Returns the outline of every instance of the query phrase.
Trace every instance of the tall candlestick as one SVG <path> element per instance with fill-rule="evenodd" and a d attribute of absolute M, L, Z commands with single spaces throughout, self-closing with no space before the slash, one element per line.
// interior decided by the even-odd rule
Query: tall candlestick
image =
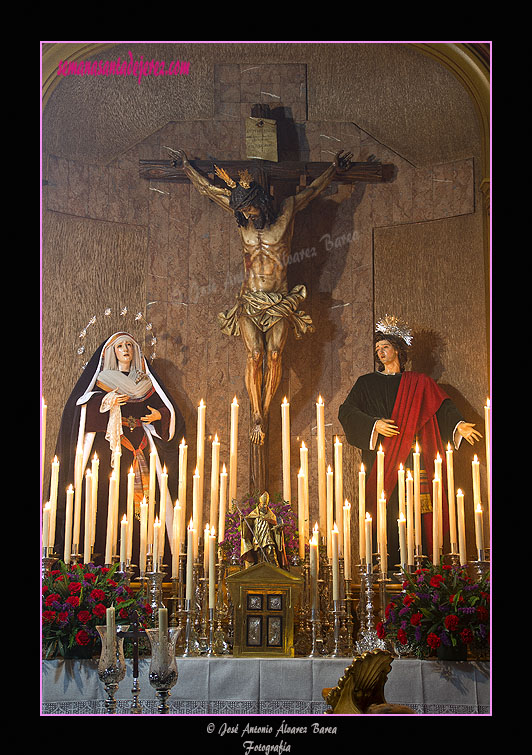
<path fill-rule="evenodd" d="M 369 568 L 370 573 L 372 571 L 373 555 L 372 536 L 373 538 L 372 527 L 372 518 L 368 511 L 366 512 L 365 525 L 365 553 L 366 563 Z"/>
<path fill-rule="evenodd" d="M 132 558 L 133 529 L 134 519 L 134 496 L 135 474 L 132 466 L 130 468 L 127 478 L 127 521 L 128 525 L 127 530 L 127 542 L 126 561 L 130 562 Z"/>
<path fill-rule="evenodd" d="M 185 443 L 185 439 L 183 437 L 179 447 L 179 473 L 178 494 L 181 510 L 181 521 L 180 525 L 181 537 L 181 543 L 184 544 L 185 532 L 186 528 L 185 523 L 187 500 L 187 461 L 188 447 Z"/>
<path fill-rule="evenodd" d="M 378 519 L 377 523 L 378 549 L 380 557 L 380 572 L 383 574 L 387 573 L 388 569 L 387 538 L 387 510 L 385 494 L 383 489 L 379 500 L 377 509 Z"/>
<path fill-rule="evenodd" d="M 90 470 L 87 470 L 85 477 L 85 507 L 84 530 L 84 564 L 90 563 L 91 559 L 91 535 L 92 513 L 92 474 Z"/>
<path fill-rule="evenodd" d="M 291 503 L 290 457 L 290 405 L 285 396 L 281 406 L 282 434 L 282 459 L 283 481 L 283 499 Z"/>
<path fill-rule="evenodd" d="M 105 565 L 111 565 L 114 548 L 114 512 L 115 494 L 116 482 L 114 474 L 111 474 L 109 481 L 108 508 L 107 515 L 106 545 L 105 550 Z"/>
<path fill-rule="evenodd" d="M 314 611 L 318 606 L 318 585 L 319 563 L 319 556 L 318 545 L 319 531 L 317 523 L 313 530 L 313 534 L 310 543 L 310 573 L 311 595 L 311 607 Z"/>
<path fill-rule="evenodd" d="M 72 529 L 74 490 L 72 484 L 70 484 L 66 492 L 66 501 L 65 524 L 64 549 L 64 563 L 69 564 L 71 560 Z"/>
<path fill-rule="evenodd" d="M 364 464 L 361 464 L 360 470 L 358 476 L 359 485 L 358 486 L 358 493 L 359 497 L 358 501 L 359 521 L 359 557 L 360 563 L 363 563 L 365 556 L 365 498 L 366 476 Z"/>
<path fill-rule="evenodd" d="M 327 494 L 327 555 L 328 559 L 332 559 L 332 552 L 331 533 L 334 522 L 334 474 L 330 465 L 328 465 L 326 479 L 327 486 L 326 490 Z"/>
<path fill-rule="evenodd" d="M 479 561 L 484 559 L 484 544 L 483 521 L 483 511 L 481 506 L 479 502 L 475 508 L 475 535 L 478 558 Z"/>
<path fill-rule="evenodd" d="M 166 538 L 166 512 L 169 494 L 168 489 L 168 475 L 166 466 L 165 465 L 161 477 L 160 506 L 160 513 L 159 550 L 161 558 L 163 558 L 164 554 Z"/>
<path fill-rule="evenodd" d="M 417 553 L 421 556 L 422 547 L 421 507 L 420 486 L 420 452 L 418 443 L 416 441 L 416 450 L 413 454 L 414 484 L 414 519 L 415 545 Z"/>
<path fill-rule="evenodd" d="M 203 570 L 204 578 L 208 576 L 209 547 L 209 539 L 210 527 L 209 523 L 206 523 L 203 534 L 204 547 L 203 554 Z"/>
<path fill-rule="evenodd" d="M 154 520 L 153 531 L 153 571 L 158 573 L 159 569 L 159 564 L 161 556 L 160 551 L 160 535 L 161 523 L 157 515 Z"/>
<path fill-rule="evenodd" d="M 153 525 L 155 517 L 156 478 L 156 464 L 157 454 L 155 450 L 150 452 L 149 462 L 149 476 L 148 515 L 148 542 L 150 545 L 153 541 Z"/>
<path fill-rule="evenodd" d="M 177 578 L 179 573 L 179 560 L 181 536 L 180 530 L 181 520 L 181 512 L 179 500 L 176 500 L 174 505 L 172 525 L 172 578 Z"/>
<path fill-rule="evenodd" d="M 456 496 L 457 505 L 458 535 L 458 542 L 460 561 L 460 565 L 467 565 L 467 556 L 466 537 L 465 522 L 464 493 L 458 488 Z"/>
<path fill-rule="evenodd" d="M 193 596 L 193 566 L 195 558 L 194 553 L 194 530 L 193 521 L 191 518 L 187 531 L 187 550 L 186 573 L 186 600 L 191 600 Z"/>
<path fill-rule="evenodd" d="M 339 532 L 335 521 L 331 535 L 332 549 L 332 577 L 333 601 L 339 601 Z"/>
<path fill-rule="evenodd" d="M 406 496 L 407 502 L 406 506 L 407 512 L 407 554 L 408 564 L 414 564 L 414 494 L 413 490 L 414 482 L 411 472 L 408 469 L 406 481 Z"/>
<path fill-rule="evenodd" d="M 477 506 L 481 505 L 480 484 L 480 463 L 476 454 L 475 453 L 472 463 L 473 496 L 473 503 L 476 511 Z"/>
<path fill-rule="evenodd" d="M 49 539 L 50 516 L 51 506 L 49 500 L 44 506 L 42 514 L 42 547 L 46 548 L 50 547 Z"/>
<path fill-rule="evenodd" d="M 238 446 L 238 426 L 239 406 L 235 395 L 231 407 L 230 442 L 229 482 L 229 505 L 232 511 L 232 501 L 237 498 L 237 468 Z"/>
<path fill-rule="evenodd" d="M 300 460 L 301 470 L 303 471 L 304 479 L 304 484 L 303 488 L 304 492 L 303 505 L 303 516 L 304 536 L 305 544 L 309 539 L 310 530 L 309 523 L 309 488 L 308 465 L 308 449 L 302 440 L 300 451 Z"/>
<path fill-rule="evenodd" d="M 198 517 L 196 521 L 198 528 L 198 532 L 202 531 L 203 523 L 204 479 L 204 466 L 205 444 L 205 426 L 206 406 L 202 398 L 198 407 L 197 420 L 197 443 L 196 470 L 199 475 L 199 503 L 197 511 Z"/>
<path fill-rule="evenodd" d="M 215 588 L 216 584 L 215 569 L 216 535 L 215 528 L 211 527 L 210 533 L 208 537 L 208 548 L 209 556 L 208 563 L 209 585 L 209 603 L 208 605 L 209 609 L 214 609 L 215 605 Z"/>
<path fill-rule="evenodd" d="M 127 543 L 128 527 L 128 523 L 126 515 L 124 515 L 121 521 L 120 526 L 120 547 L 119 558 L 121 564 L 125 563 L 127 559 Z"/>
<path fill-rule="evenodd" d="M 325 427 L 324 404 L 321 395 L 320 395 L 316 404 L 317 424 L 317 454 L 318 476 L 318 503 L 319 519 L 318 521 L 320 534 L 323 536 L 327 531 L 327 526 L 326 522 L 327 518 L 326 511 L 327 500 L 326 485 L 326 458 L 325 435 Z"/>
<path fill-rule="evenodd" d="M 222 467 L 222 471 L 220 474 L 220 484 L 219 488 L 220 492 L 219 509 L 219 520 L 218 533 L 219 543 L 225 539 L 225 523 L 227 499 L 227 487 L 228 477 L 225 462 Z"/>
<path fill-rule="evenodd" d="M 343 513 L 344 543 L 344 573 L 345 579 L 351 579 L 351 503 L 346 499 L 344 504 Z"/>
<path fill-rule="evenodd" d="M 51 548 L 55 543 L 55 532 L 56 520 L 57 504 L 58 484 L 60 463 L 56 456 L 55 456 L 51 466 L 50 497 L 50 532 Z"/>
<path fill-rule="evenodd" d="M 432 505 L 437 505 L 438 513 L 438 537 L 440 549 L 443 548 L 443 502 L 442 498 L 443 488 L 442 459 L 438 451 L 434 464 L 434 474 L 439 481 L 437 488 L 438 497 L 436 503 Z"/>
<path fill-rule="evenodd" d="M 399 516 L 398 523 L 399 544 L 400 548 L 400 564 L 402 569 L 406 571 L 407 563 L 407 554 L 406 531 L 406 519 L 402 511 Z"/>
<path fill-rule="evenodd" d="M 91 465 L 92 479 L 92 511 L 91 534 L 91 546 L 95 545 L 96 524 L 98 501 L 99 469 L 99 460 L 96 452 L 93 457 Z"/>
<path fill-rule="evenodd" d="M 145 497 L 140 505 L 140 547 L 139 568 L 141 576 L 145 574 L 146 568 L 147 543 L 148 539 L 147 533 L 148 519 L 148 504 Z"/>
<path fill-rule="evenodd" d="M 73 521 L 72 544 L 78 553 L 79 552 L 80 540 L 81 518 L 82 495 L 83 479 L 83 452 L 81 446 L 76 449 L 75 460 L 74 485 L 75 496 L 74 497 L 74 514 Z"/>
<path fill-rule="evenodd" d="M 438 565 L 440 562 L 440 549 L 441 545 L 440 540 L 439 512 L 438 503 L 440 480 L 436 476 L 433 480 L 432 520 L 433 526 L 432 530 L 433 544 L 433 551 L 432 560 L 434 565 Z"/>
<path fill-rule="evenodd" d="M 298 522 L 299 544 L 299 556 L 302 561 L 305 557 L 305 536 L 304 538 L 305 528 L 304 520 L 305 512 L 305 480 L 304 471 L 300 468 L 298 475 Z"/>
<path fill-rule="evenodd" d="M 334 446 L 334 464 L 335 486 L 335 520 L 340 522 L 342 521 L 343 495 L 343 447 L 338 437 L 337 436 Z M 340 529 L 338 539 L 339 555 L 342 555 L 343 551 L 343 529 Z"/>
<path fill-rule="evenodd" d="M 406 520 L 406 500 L 405 477 L 405 471 L 401 462 L 398 472 L 398 486 L 399 508 L 399 514 L 402 513 Z"/>
<path fill-rule="evenodd" d="M 384 471 L 385 457 L 381 444 L 377 453 L 377 500 L 380 500 L 384 489 Z"/>
<path fill-rule="evenodd" d="M 447 483 L 448 510 L 449 516 L 449 532 L 451 551 L 453 554 L 457 553 L 458 542 L 457 538 L 456 519 L 455 496 L 453 452 L 450 443 L 448 443 L 446 453 Z"/>
<path fill-rule="evenodd" d="M 220 482 L 219 477 L 220 449 L 220 443 L 216 434 L 212 444 L 211 471 L 211 480 L 209 521 L 212 523 L 217 522 L 218 518 L 219 496 L 219 486 Z"/>
<path fill-rule="evenodd" d="M 491 411 L 490 400 L 488 397 L 484 408 L 485 426 L 485 437 L 486 459 L 487 483 L 488 511 L 488 522 L 491 515 L 491 440 L 490 442 L 491 434 L 491 424 L 490 419 Z"/>
<path fill-rule="evenodd" d="M 196 469 L 193 478 L 193 520 L 194 540 L 193 551 L 195 559 L 198 554 L 199 521 L 199 515 L 198 511 L 200 503 L 200 479 L 198 470 Z"/>

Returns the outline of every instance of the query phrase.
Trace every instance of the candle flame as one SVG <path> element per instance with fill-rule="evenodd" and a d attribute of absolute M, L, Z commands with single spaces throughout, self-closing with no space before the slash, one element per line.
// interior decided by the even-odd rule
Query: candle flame
<path fill-rule="evenodd" d="M 193 516 L 192 518 L 191 516 L 190 521 L 188 527 L 188 529 L 192 531 L 194 528 Z"/>
<path fill-rule="evenodd" d="M 420 451 L 418 442 L 416 440 L 416 453 L 419 453 Z"/>
<path fill-rule="evenodd" d="M 141 506 L 146 506 L 148 505 L 146 499 L 146 498 L 144 495 L 142 502 L 141 501 Z"/>
<path fill-rule="evenodd" d="M 386 502 L 386 499 L 384 490 L 381 492 L 380 501 L 385 502 Z"/>
<path fill-rule="evenodd" d="M 199 474 L 198 467 L 196 466 L 194 474 L 194 477 L 199 477 Z"/>
<path fill-rule="evenodd" d="M 383 451 L 382 444 L 380 444 L 379 448 L 379 452 L 382 453 L 383 453 Z"/>
<path fill-rule="evenodd" d="M 330 463 L 327 468 L 327 472 L 328 474 L 332 474 L 332 469 Z"/>
<path fill-rule="evenodd" d="M 407 472 L 407 480 L 411 480 L 413 479 L 412 474 L 410 469 L 408 469 Z"/>
<path fill-rule="evenodd" d="M 163 468 L 163 474 L 167 475 L 167 470 L 166 463 Z"/>
<path fill-rule="evenodd" d="M 73 491 L 73 487 L 72 483 L 68 486 L 67 491 L 67 492 L 72 491 Z"/>
<path fill-rule="evenodd" d="M 321 395 L 319 395 L 318 401 L 318 405 L 323 405 L 323 401 Z"/>
<path fill-rule="evenodd" d="M 437 453 L 436 461 L 440 462 L 441 461 L 441 457 L 439 453 L 439 450 Z"/>
<path fill-rule="evenodd" d="M 235 394 L 232 404 L 232 405 L 237 406 L 238 406 L 237 398 Z"/>
<path fill-rule="evenodd" d="M 457 491 L 457 496 L 463 496 L 463 493 L 461 489 L 459 488 Z"/>
<path fill-rule="evenodd" d="M 487 398 L 486 403 L 486 408 L 489 409 L 490 407 L 490 398 Z"/>
<path fill-rule="evenodd" d="M 366 512 L 365 519 L 366 517 L 366 521 L 372 521 L 372 518 L 369 512 Z"/>
<path fill-rule="evenodd" d="M 450 452 L 452 451 L 452 448 L 450 442 L 448 442 L 447 447 L 447 451 Z"/>
<path fill-rule="evenodd" d="M 301 450 L 306 450 L 306 446 L 304 441 L 302 441 L 301 444 Z"/>
<path fill-rule="evenodd" d="M 348 509 L 348 511 L 351 507 L 351 505 L 350 503 L 346 498 L 344 504 L 344 509 Z"/>
<path fill-rule="evenodd" d="M 363 473 L 365 473 L 365 468 L 363 463 L 361 463 L 360 470 Z"/>
<path fill-rule="evenodd" d="M 218 443 L 219 442 L 218 439 L 217 433 L 215 433 L 214 443 Z"/>
<path fill-rule="evenodd" d="M 482 513 L 482 508 L 480 503 L 477 503 L 475 510 L 476 513 Z"/>
<path fill-rule="evenodd" d="M 129 474 L 135 473 L 134 472 L 132 464 L 129 471 Z"/>
<path fill-rule="evenodd" d="M 288 404 L 287 397 L 285 396 L 282 403 L 283 406 L 287 406 Z"/>
<path fill-rule="evenodd" d="M 49 501 L 47 502 L 46 502 L 44 506 L 44 510 L 50 510 L 51 508 L 51 502 Z"/>
<path fill-rule="evenodd" d="M 403 471 L 403 465 L 401 461 L 399 469 L 401 471 Z"/>
<path fill-rule="evenodd" d="M 473 463 L 479 463 L 477 455 L 475 453 Z"/>
<path fill-rule="evenodd" d="M 122 520 L 121 520 L 123 524 L 127 524 L 127 519 L 126 514 L 124 514 Z"/>
<path fill-rule="evenodd" d="M 319 530 L 318 522 L 316 522 L 313 528 L 313 534 L 316 535 L 318 534 Z"/>
<path fill-rule="evenodd" d="M 160 521 L 158 515 L 155 516 L 154 524 L 154 528 L 156 527 L 160 527 Z"/>
<path fill-rule="evenodd" d="M 174 511 L 176 510 L 180 510 L 180 506 L 179 499 L 176 499 L 174 506 Z"/>
<path fill-rule="evenodd" d="M 181 447 L 185 447 L 185 438 L 183 437 L 181 442 L 180 445 Z"/>
<path fill-rule="evenodd" d="M 227 475 L 226 466 L 225 461 L 222 466 L 222 470 L 221 474 Z"/>
<path fill-rule="evenodd" d="M 201 399 L 199 405 L 199 407 L 205 407 L 205 403 L 204 403 L 203 399 Z"/>
<path fill-rule="evenodd" d="M 332 531 L 333 533 L 337 533 L 339 532 L 338 529 L 336 522 L 334 522 L 334 525 Z"/>
<path fill-rule="evenodd" d="M 400 513 L 399 517 L 398 522 L 402 522 L 407 520 L 406 519 L 403 513 L 404 512 L 400 512 Z"/>
<path fill-rule="evenodd" d="M 93 457 L 94 462 L 95 461 L 98 461 L 98 456 L 96 452 Z"/>

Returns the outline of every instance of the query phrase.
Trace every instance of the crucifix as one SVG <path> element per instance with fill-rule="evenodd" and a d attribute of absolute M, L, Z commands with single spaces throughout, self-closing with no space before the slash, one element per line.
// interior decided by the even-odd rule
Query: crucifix
<path fill-rule="evenodd" d="M 251 490 L 267 490 L 267 475 L 265 445 L 271 401 L 280 383 L 282 372 L 282 355 L 291 325 L 297 339 L 314 330 L 311 318 L 299 307 L 306 297 L 306 288 L 302 283 L 289 288 L 287 282 L 287 261 L 290 255 L 296 215 L 325 190 L 330 183 L 381 182 L 390 180 L 394 174 L 394 167 L 371 160 L 367 162 L 351 162 L 351 153 L 338 152 L 332 163 L 310 162 L 277 162 L 274 124 L 263 106 L 254 106 L 246 136 L 248 159 L 240 161 L 189 161 L 183 150 L 168 148 L 171 160 L 140 160 L 140 177 L 151 180 L 189 181 L 199 193 L 234 215 L 241 239 L 244 268 L 244 279 L 234 306 L 217 317 L 222 333 L 241 337 L 247 352 L 245 380 L 251 406 L 250 448 L 251 468 Z M 284 198 L 277 209 L 272 199 L 272 187 L 281 182 L 297 183 L 298 191 Z"/>

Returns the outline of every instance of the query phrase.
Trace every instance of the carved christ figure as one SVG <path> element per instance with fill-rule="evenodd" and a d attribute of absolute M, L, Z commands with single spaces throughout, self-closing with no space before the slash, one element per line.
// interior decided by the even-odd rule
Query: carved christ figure
<path fill-rule="evenodd" d="M 241 335 L 247 354 L 245 381 L 251 403 L 252 413 L 251 442 L 262 445 L 265 435 L 265 426 L 271 402 L 280 382 L 282 371 L 281 360 L 290 324 L 294 329 L 296 338 L 300 338 L 303 333 L 314 330 L 310 316 L 298 308 L 306 296 L 305 285 L 296 285 L 289 292 L 287 282 L 287 261 L 290 254 L 296 213 L 303 209 L 329 185 L 338 170 L 343 171 L 349 169 L 351 153 L 338 153 L 330 166 L 306 188 L 284 200 L 277 213 L 270 196 L 260 184 L 254 181 L 247 170 L 239 172 L 240 179 L 238 184 L 224 171 L 215 166 L 215 173 L 224 180 L 228 188 L 216 186 L 193 168 L 182 150 L 169 150 L 181 161 L 184 172 L 198 192 L 235 216 L 241 239 L 244 265 L 244 278 L 236 303 L 228 312 L 219 314 L 220 327 L 227 335 Z"/>

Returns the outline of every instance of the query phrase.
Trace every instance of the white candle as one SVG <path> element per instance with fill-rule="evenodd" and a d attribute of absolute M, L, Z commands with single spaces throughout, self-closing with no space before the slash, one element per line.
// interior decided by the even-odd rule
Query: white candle
<path fill-rule="evenodd" d="M 283 499 L 291 503 L 290 457 L 290 405 L 285 396 L 281 406 L 282 434 L 282 459 L 283 481 Z"/>
<path fill-rule="evenodd" d="M 191 600 L 193 595 L 193 575 L 194 553 L 194 530 L 193 521 L 191 518 L 187 531 L 187 552 L 186 575 L 186 600 Z"/>
<path fill-rule="evenodd" d="M 128 521 L 126 515 L 124 515 L 121 521 L 120 526 L 120 556 L 119 556 L 121 564 L 125 563 L 127 559 L 127 547 L 128 525 Z"/>
<path fill-rule="evenodd" d="M 159 552 L 162 559 L 164 555 L 166 537 L 166 512 L 169 493 L 168 490 L 168 475 L 166 466 L 165 465 L 161 477 L 160 506 L 160 511 L 159 520 L 160 524 L 159 537 Z"/>
<path fill-rule="evenodd" d="M 378 545 L 378 549 L 380 557 L 380 571 L 382 574 L 386 574 L 388 570 L 387 537 L 387 506 L 384 491 L 382 491 L 381 496 L 378 502 L 377 512 L 378 516 L 377 527 Z"/>
<path fill-rule="evenodd" d="M 187 461 L 188 447 L 185 443 L 185 439 L 183 437 L 179 449 L 179 471 L 178 494 L 181 510 L 181 521 L 180 525 L 181 539 L 180 549 L 184 543 L 186 526 L 185 528 L 185 523 L 187 500 Z"/>
<path fill-rule="evenodd" d="M 113 637 L 116 631 L 116 623 L 115 610 L 114 605 L 106 609 L 106 624 L 107 634 L 108 638 Z"/>
<path fill-rule="evenodd" d="M 405 479 L 405 471 L 401 462 L 398 472 L 398 486 L 399 508 L 399 515 L 401 512 L 406 519 L 406 502 Z"/>
<path fill-rule="evenodd" d="M 112 559 L 114 548 L 114 524 L 113 520 L 116 482 L 114 474 L 111 474 L 109 481 L 109 490 L 108 501 L 107 522 L 105 555 L 104 563 L 108 566 L 112 564 Z"/>
<path fill-rule="evenodd" d="M 113 506 L 114 513 L 113 518 L 113 555 L 117 554 L 117 546 L 119 534 L 119 500 L 120 478 L 121 454 L 120 452 L 116 452 L 114 456 L 114 462 L 113 475 L 115 479 Z"/>
<path fill-rule="evenodd" d="M 197 422 L 197 453 L 196 470 L 199 475 L 199 505 L 197 511 L 198 518 L 196 522 L 198 526 L 198 532 L 202 530 L 203 525 L 204 477 L 205 432 L 205 426 L 206 406 L 202 398 L 198 407 Z"/>
<path fill-rule="evenodd" d="M 484 545 L 483 522 L 483 511 L 481 505 L 477 504 L 475 508 L 475 533 L 477 552 L 478 556 L 478 560 L 484 560 Z"/>
<path fill-rule="evenodd" d="M 92 494 L 92 474 L 90 470 L 87 470 L 85 477 L 85 507 L 84 530 L 84 564 L 90 563 L 91 559 L 91 542 L 92 520 L 92 505 L 93 501 Z"/>
<path fill-rule="evenodd" d="M 162 648 L 165 648 L 168 641 L 168 609 L 164 607 L 158 609 L 158 618 L 159 640 L 159 648 L 161 653 L 164 652 Z"/>
<path fill-rule="evenodd" d="M 327 527 L 326 523 L 327 519 L 326 510 L 327 501 L 326 484 L 326 459 L 325 436 L 325 427 L 324 404 L 321 395 L 320 395 L 316 404 L 317 424 L 317 454 L 318 476 L 318 505 L 319 517 L 318 521 L 320 534 L 323 536 L 327 531 Z"/>
<path fill-rule="evenodd" d="M 449 514 L 449 532 L 451 553 L 456 555 L 458 544 L 457 538 L 456 521 L 455 494 L 454 479 L 454 473 L 453 452 L 450 443 L 448 443 L 446 453 L 447 481 L 448 512 Z"/>
<path fill-rule="evenodd" d="M 328 465 L 326 478 L 327 486 L 326 490 L 327 494 L 327 555 L 328 559 L 332 559 L 332 552 L 331 533 L 334 522 L 334 474 L 330 465 Z"/>
<path fill-rule="evenodd" d="M 384 466 L 385 462 L 384 453 L 381 444 L 377 453 L 377 500 L 380 500 L 384 489 Z"/>
<path fill-rule="evenodd" d="M 46 548 L 50 547 L 49 540 L 50 516 L 51 509 L 51 505 L 49 501 L 45 505 L 43 509 L 42 516 L 42 547 Z"/>
<path fill-rule="evenodd" d="M 371 572 L 372 570 L 373 557 L 372 536 L 372 518 L 368 511 L 366 512 L 365 525 L 365 543 L 366 565 L 371 568 L 367 571 Z"/>
<path fill-rule="evenodd" d="M 339 601 L 339 532 L 335 521 L 331 534 L 332 550 L 332 571 L 333 593 L 333 601 Z"/>
<path fill-rule="evenodd" d="M 480 463 L 476 454 L 475 455 L 472 464 L 473 493 L 473 503 L 476 511 L 477 506 L 481 504 L 480 485 Z"/>
<path fill-rule="evenodd" d="M 73 521 L 72 544 L 73 548 L 78 554 L 80 543 L 81 513 L 83 478 L 83 453 L 81 447 L 78 447 L 76 451 L 75 460 L 74 485 L 75 496 L 74 499 L 74 514 Z"/>
<path fill-rule="evenodd" d="M 99 468 L 99 460 L 96 452 L 93 457 L 91 465 L 92 479 L 92 511 L 91 534 L 91 546 L 94 546 L 95 542 L 96 524 L 98 501 Z"/>
<path fill-rule="evenodd" d="M 203 554 L 203 574 L 205 578 L 208 576 L 209 548 L 209 538 L 210 528 L 209 523 L 206 523 L 203 534 L 204 549 Z"/>
<path fill-rule="evenodd" d="M 309 539 L 310 534 L 309 519 L 309 488 L 308 465 L 308 449 L 302 440 L 300 451 L 300 467 L 303 472 L 304 478 L 304 484 L 303 488 L 304 492 L 303 505 L 303 516 L 304 538 L 305 544 Z"/>
<path fill-rule="evenodd" d="M 219 492 L 219 486 L 220 482 L 219 477 L 220 449 L 220 443 L 216 434 L 212 444 L 211 469 L 211 487 L 209 520 L 212 524 L 218 520 Z"/>
<path fill-rule="evenodd" d="M 484 408 L 485 426 L 485 437 L 486 459 L 487 483 L 488 509 L 488 522 L 490 517 L 491 497 L 491 444 L 490 440 L 491 434 L 491 428 L 490 415 L 491 413 L 490 400 L 488 397 Z"/>
<path fill-rule="evenodd" d="M 442 497 L 443 487 L 442 460 L 438 451 L 434 464 L 435 470 L 435 476 L 439 481 L 437 488 L 438 497 L 436 503 L 432 506 L 437 505 L 438 515 L 438 537 L 440 549 L 443 549 L 443 504 Z"/>
<path fill-rule="evenodd" d="M 362 463 L 360 469 L 358 476 L 359 485 L 358 486 L 359 499 L 358 503 L 359 515 L 359 559 L 361 564 L 363 563 L 365 556 L 365 513 L 366 515 L 365 506 L 365 498 L 366 476 L 364 465 Z"/>
<path fill-rule="evenodd" d="M 160 536 L 161 524 L 157 515 L 154 520 L 153 531 L 153 572 L 159 572 L 160 552 Z"/>
<path fill-rule="evenodd" d="M 441 545 L 440 540 L 439 512 L 438 503 L 440 480 L 436 476 L 433 480 L 433 485 L 432 508 L 433 508 L 432 517 L 433 529 L 432 527 L 433 547 L 432 561 L 434 565 L 439 565 L 440 561 L 440 549 Z"/>
<path fill-rule="evenodd" d="M 237 497 L 237 469 L 238 447 L 238 426 L 239 406 L 235 395 L 231 407 L 230 442 L 229 482 L 229 506 L 232 511 L 232 503 Z"/>
<path fill-rule="evenodd" d="M 220 492 L 219 509 L 219 515 L 218 538 L 219 542 L 223 541 L 225 537 L 225 523 L 227 499 L 227 489 L 228 477 L 225 462 L 222 466 L 222 471 L 220 474 L 220 483 L 219 488 Z"/>
<path fill-rule="evenodd" d="M 146 572 L 146 563 L 147 545 L 148 537 L 147 533 L 148 521 L 148 504 L 145 498 L 144 498 L 140 505 L 140 551 L 139 566 L 141 577 Z"/>
<path fill-rule="evenodd" d="M 155 517 L 156 478 L 156 464 L 157 454 L 155 450 L 150 452 L 149 477 L 148 514 L 148 543 L 153 544 L 153 525 Z"/>
<path fill-rule="evenodd" d="M 407 565 L 407 555 L 406 532 L 406 519 L 403 513 L 400 514 L 398 521 L 399 547 L 400 545 L 400 564 L 402 569 L 406 571 Z"/>
<path fill-rule="evenodd" d="M 57 504 L 58 484 L 60 463 L 55 455 L 51 468 L 50 497 L 50 548 L 55 544 L 55 532 L 56 520 Z"/>
<path fill-rule="evenodd" d="M 65 530 L 64 543 L 64 563 L 69 565 L 71 558 L 72 532 L 73 503 L 74 495 L 74 490 L 72 484 L 68 488 L 66 492 Z"/>
<path fill-rule="evenodd" d="M 458 544 L 460 560 L 460 565 L 467 565 L 467 554 L 466 539 L 465 520 L 464 495 L 460 488 L 456 493 L 458 529 Z"/>
<path fill-rule="evenodd" d="M 199 515 L 198 509 L 200 504 L 199 502 L 200 490 L 200 479 L 198 470 L 196 468 L 193 478 L 193 510 L 192 515 L 193 519 L 194 541 L 193 553 L 195 559 L 198 555 Z"/>
<path fill-rule="evenodd" d="M 181 510 L 179 500 L 176 500 L 173 511 L 172 528 L 172 578 L 177 578 L 179 573 L 179 560 L 181 536 L 180 530 L 181 520 Z"/>
<path fill-rule="evenodd" d="M 344 504 L 343 511 L 344 546 L 344 575 L 345 579 L 351 579 L 351 503 L 346 499 Z"/>
<path fill-rule="evenodd" d="M 337 436 L 334 446 L 334 464 L 335 486 L 335 521 L 342 522 L 343 494 L 343 447 L 338 437 Z M 343 554 L 343 530 L 340 530 L 338 538 L 339 544 L 339 554 Z"/>
<path fill-rule="evenodd" d="M 298 475 L 298 522 L 299 544 L 299 556 L 302 561 L 305 557 L 305 541 L 304 534 L 305 530 L 304 519 L 305 493 L 305 480 L 304 471 L 300 468 Z"/>
<path fill-rule="evenodd" d="M 133 527 L 134 519 L 134 492 L 135 474 L 132 467 L 131 467 L 127 477 L 127 520 L 128 524 L 127 535 L 127 540 L 126 561 L 131 563 L 132 555 Z"/>
<path fill-rule="evenodd" d="M 413 454 L 414 482 L 414 518 L 415 546 L 417 552 L 420 556 L 422 552 L 422 539 L 421 516 L 420 482 L 420 451 L 417 441 L 416 443 L 416 450 Z"/>
<path fill-rule="evenodd" d="M 209 562 L 209 609 L 214 609 L 215 605 L 215 588 L 216 584 L 215 569 L 215 560 L 216 538 L 215 528 L 212 526 L 208 540 Z"/>
<path fill-rule="evenodd" d="M 413 486 L 414 482 L 410 470 L 408 470 L 406 480 L 406 498 L 407 502 L 406 506 L 407 512 L 407 556 L 409 565 L 414 565 L 414 499 Z"/>
<path fill-rule="evenodd" d="M 318 606 L 318 584 L 319 562 L 318 540 L 319 534 L 318 525 L 316 524 L 313 530 L 313 535 L 310 541 L 310 569 L 311 591 L 311 609 L 316 610 Z"/>

